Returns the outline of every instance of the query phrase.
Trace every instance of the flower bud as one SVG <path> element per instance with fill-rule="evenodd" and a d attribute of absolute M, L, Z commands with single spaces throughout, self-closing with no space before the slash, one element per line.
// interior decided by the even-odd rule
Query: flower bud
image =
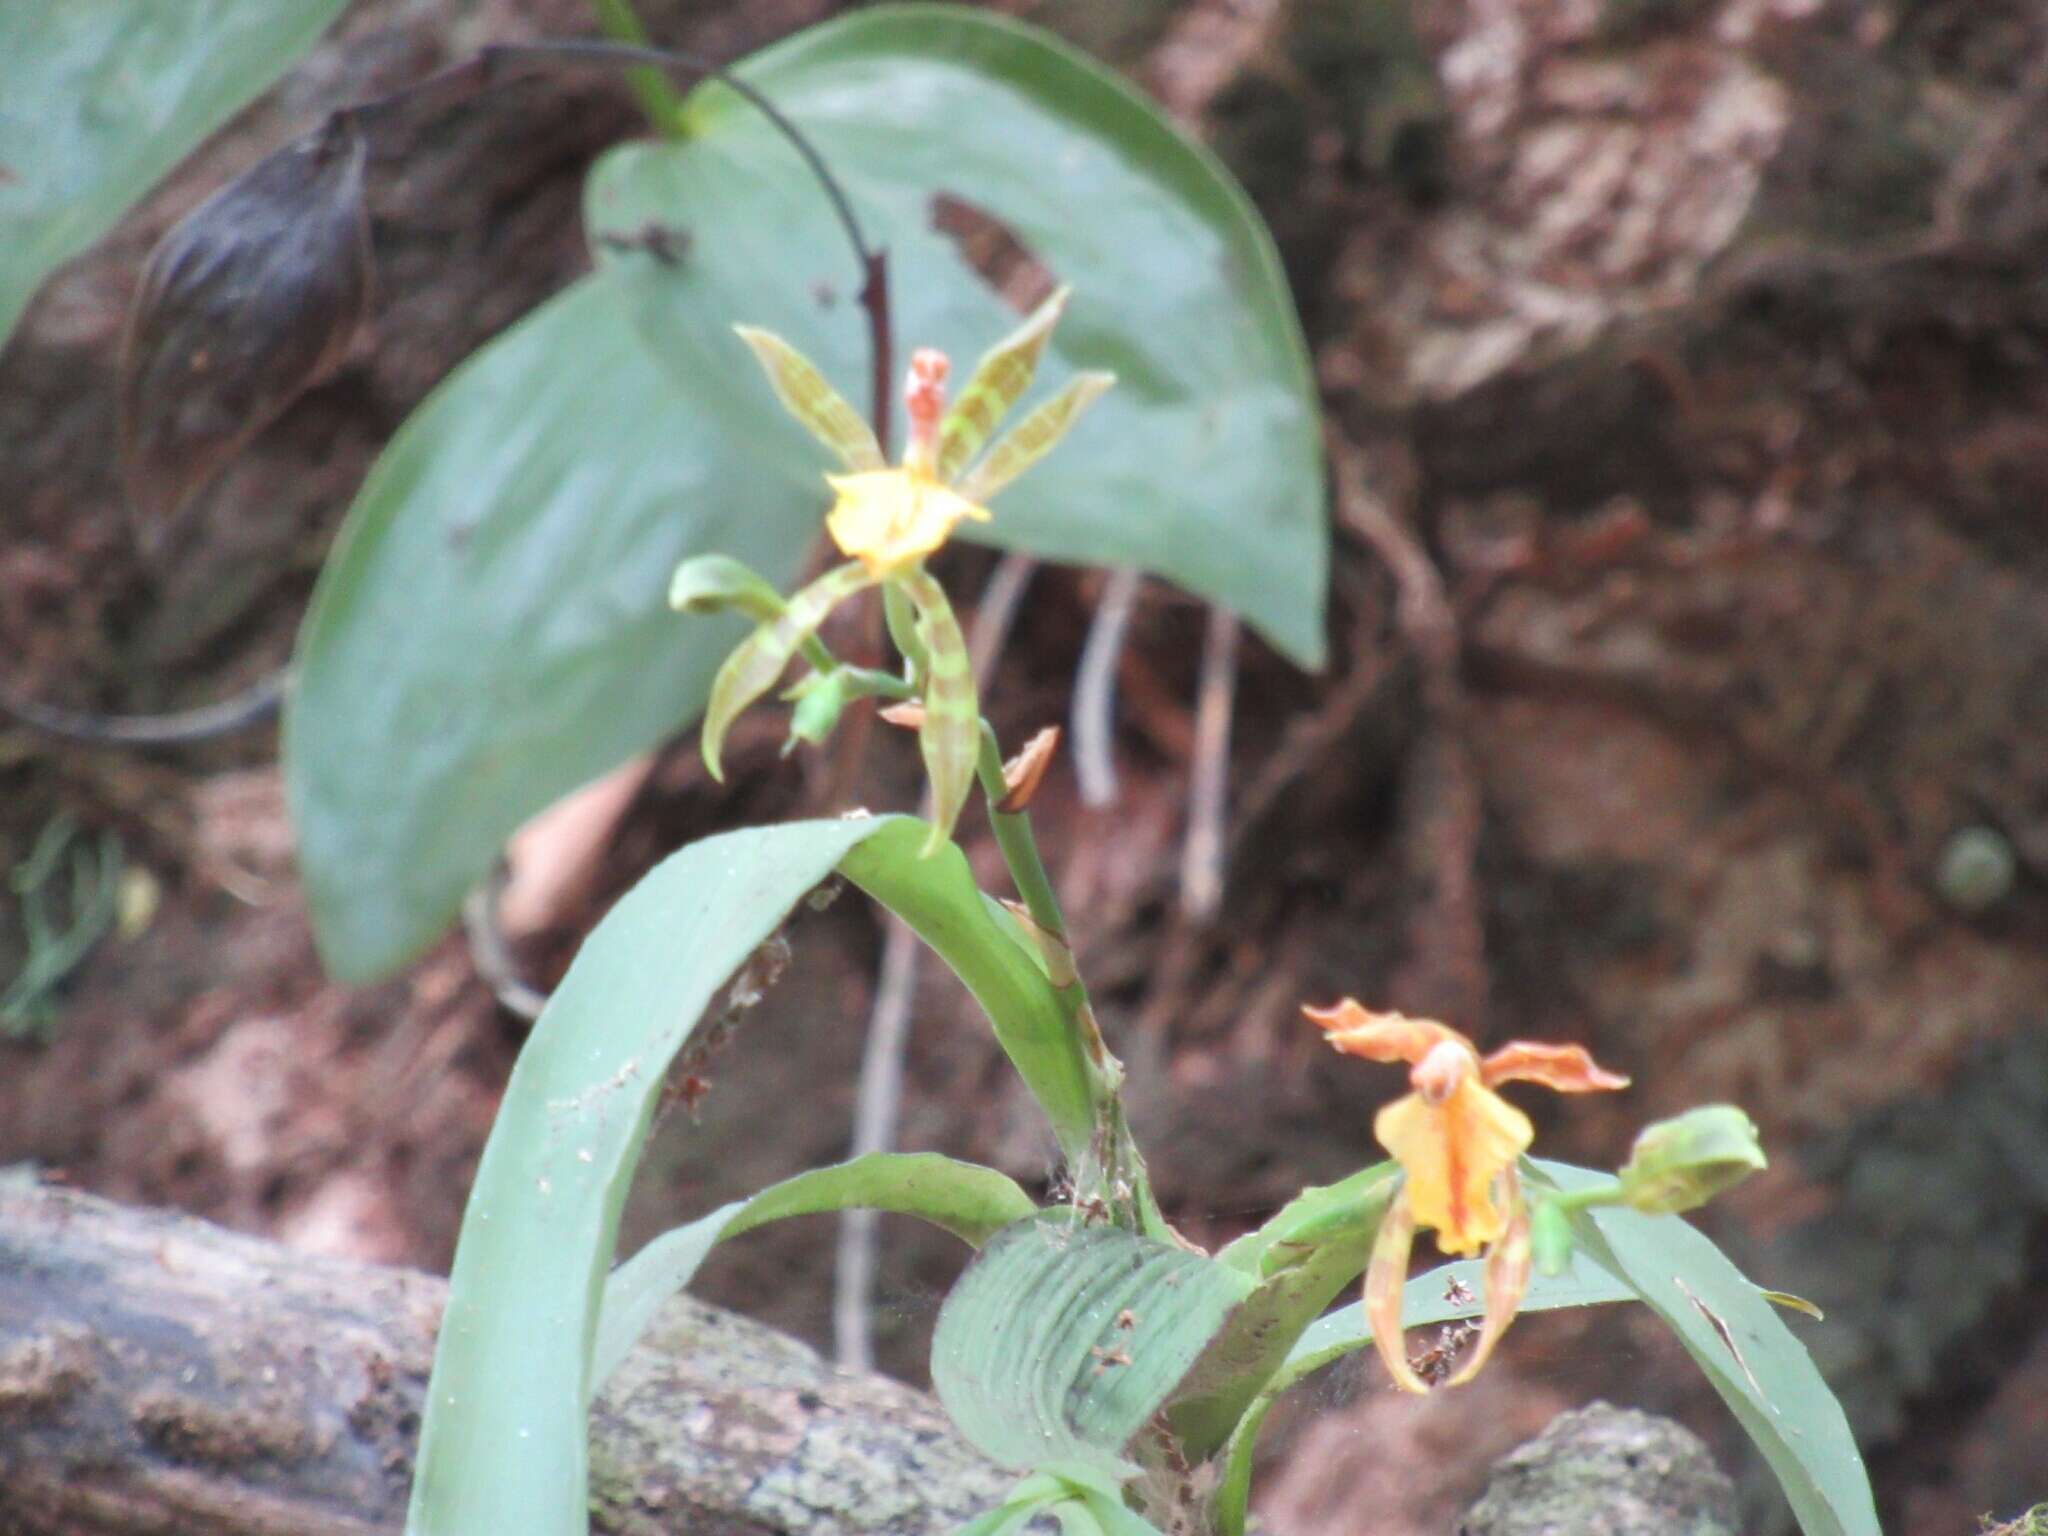
<path fill-rule="evenodd" d="M 1645 1128 L 1635 1142 L 1629 1163 L 1618 1171 L 1623 1203 L 1648 1214 L 1672 1214 L 1695 1208 L 1767 1165 L 1755 1125 L 1744 1111 L 1732 1105 L 1703 1106 Z"/>
<path fill-rule="evenodd" d="M 1561 1273 L 1569 1263 L 1574 1242 L 1569 1213 L 1563 1204 L 1552 1198 L 1537 1197 L 1532 1203 L 1530 1215 L 1530 1239 L 1535 1266 L 1542 1275 L 1550 1277 Z"/>
<path fill-rule="evenodd" d="M 788 751 L 797 740 L 817 746 L 830 737 L 849 698 L 849 691 L 845 674 L 841 671 L 811 674 L 791 692 L 796 704 L 792 713 Z"/>

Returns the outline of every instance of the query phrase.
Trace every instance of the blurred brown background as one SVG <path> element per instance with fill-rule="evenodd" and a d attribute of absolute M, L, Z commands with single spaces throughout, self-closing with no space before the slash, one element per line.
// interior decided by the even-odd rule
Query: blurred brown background
<path fill-rule="evenodd" d="M 1796 1323 L 1851 1404 L 1892 1531 L 1935 1536 L 2048 1494 L 2048 270 L 2048 18 L 2028 0 L 1013 0 L 1006 5 L 1127 70 L 1212 141 L 1250 188 L 1283 245 L 1340 445 L 1330 673 L 1306 678 L 1248 640 L 1231 745 L 1228 886 L 1219 917 L 1186 917 L 1177 883 L 1204 612 L 1184 595 L 1147 585 L 1118 672 L 1120 803 L 1085 810 L 1062 764 L 1036 809 L 1165 1200 L 1193 1237 L 1222 1241 L 1296 1190 L 1372 1159 L 1370 1112 L 1399 1080 L 1332 1057 L 1294 1009 L 1344 993 L 1457 1021 L 1480 1039 L 1579 1038 L 1639 1083 L 1629 1095 L 1533 1108 L 1552 1154 L 1613 1165 L 1639 1122 L 1702 1101 L 1736 1099 L 1761 1122 L 1775 1166 L 1706 1219 L 1762 1282 L 1821 1300 L 1827 1324 Z M 576 207 L 582 167 L 637 124 L 625 92 L 597 78 L 521 86 L 439 124 L 376 178 L 379 312 L 354 365 L 291 411 L 171 530 L 132 528 L 112 472 L 113 350 L 138 261 L 165 224 L 331 103 L 391 87 L 485 41 L 590 31 L 573 0 L 362 0 L 322 49 L 88 257 L 54 277 L 0 360 L 0 454 L 11 476 L 0 553 L 0 648 L 10 685 L 53 703 L 137 712 L 214 699 L 280 665 L 322 554 L 376 449 L 449 366 L 587 265 Z M 398 982 L 347 993 L 320 978 L 296 890 L 269 729 L 203 748 L 145 754 L 64 747 L 0 726 L 0 861 L 16 867 L 57 812 L 117 833 L 161 900 L 141 934 L 101 946 L 64 992 L 48 1043 L 0 1043 L 0 1161 L 34 1160 L 85 1187 L 334 1252 L 440 1268 L 521 1027 L 494 1003 L 457 935 Z M 1732 1425 L 1677 1348 L 1623 1314 L 1527 1320 L 1477 1386 L 1413 1403 L 1354 1365 L 1274 1422 L 1263 1509 L 1285 1533 L 1441 1531 L 1496 1454 L 1594 1393 L 1681 1416 L 1744 1466 Z M 852 898 L 793 922 L 794 965 L 723 1059 L 699 1114 L 669 1117 L 630 1214 L 627 1240 L 843 1150 L 881 937 Z M 779 758 L 766 723 L 735 739 L 734 789 L 709 785 L 688 740 L 658 758 L 590 885 L 528 925 L 520 961 L 548 981 L 610 900 L 666 848 L 735 823 L 820 810 L 820 774 Z M 1050 1151 L 960 992 L 928 966 L 915 1003 L 903 1145 L 975 1155 L 1042 1182 Z M 1007 740 L 1064 717 L 1100 574 L 1041 570 L 1000 660 L 992 708 Z M 829 1333 L 831 1229 L 822 1222 L 751 1238 L 698 1287 L 818 1341 Z M 911 1227 L 885 1228 L 883 1362 L 911 1380 L 958 1250 Z M 822 0 L 648 6 L 657 39 L 733 57 L 837 9 Z M 903 807 L 917 785 L 906 744 L 878 737 L 861 801 Z M 993 560 L 960 550 L 944 573 L 969 608 Z M 24 950 L 12 903 L 0 923 L 0 975 Z"/>

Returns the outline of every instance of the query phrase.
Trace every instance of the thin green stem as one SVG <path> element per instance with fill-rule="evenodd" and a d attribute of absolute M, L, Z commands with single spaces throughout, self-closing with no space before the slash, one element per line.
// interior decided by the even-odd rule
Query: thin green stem
<path fill-rule="evenodd" d="M 1034 837 L 1027 811 L 1005 812 L 998 808 L 1008 793 L 1000 747 L 992 727 L 983 720 L 976 772 L 987 802 L 992 828 L 1014 885 L 1032 922 L 1065 951 L 1070 979 L 1054 989 L 1071 1027 L 1078 1033 L 1091 1069 L 1091 1092 L 1097 1124 L 1094 1174 L 1099 1196 L 1146 1235 L 1163 1238 L 1171 1233 L 1152 1189 L 1142 1157 L 1129 1130 L 1121 1098 L 1123 1067 L 1104 1042 L 1084 983 L 1074 962 L 1064 916 Z M 1075 1169 L 1077 1187 L 1091 1170 Z"/>
<path fill-rule="evenodd" d="M 626 75 L 627 83 L 652 125 L 666 137 L 680 137 L 683 97 L 657 67 L 649 65 L 633 69 Z M 630 0 L 591 0 L 601 30 L 613 41 L 637 47 L 648 47 L 651 41 L 645 27 L 633 9 Z"/>

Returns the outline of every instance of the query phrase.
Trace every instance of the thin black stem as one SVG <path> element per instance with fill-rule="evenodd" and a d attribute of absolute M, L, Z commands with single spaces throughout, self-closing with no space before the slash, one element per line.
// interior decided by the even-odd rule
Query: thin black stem
<path fill-rule="evenodd" d="M 862 272 L 861 303 L 869 318 L 871 361 L 871 423 L 886 454 L 890 440 L 893 358 L 887 252 L 870 244 L 846 191 L 809 138 L 762 92 L 720 64 L 692 53 L 633 43 L 590 40 L 567 40 L 536 43 L 488 45 L 471 57 L 384 96 L 341 109 L 342 113 L 364 121 L 429 102 L 446 107 L 462 103 L 506 82 L 521 64 L 575 64 L 614 69 L 640 69 L 650 65 L 720 82 L 750 104 L 788 141 L 817 181 L 843 229 Z"/>

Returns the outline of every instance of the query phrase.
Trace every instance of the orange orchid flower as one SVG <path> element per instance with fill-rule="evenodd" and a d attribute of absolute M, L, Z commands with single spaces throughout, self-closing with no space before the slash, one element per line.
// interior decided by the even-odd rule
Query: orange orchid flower
<path fill-rule="evenodd" d="M 1460 1384 L 1475 1375 L 1511 1322 L 1527 1286 L 1531 1260 L 1528 1214 L 1515 1166 L 1534 1137 L 1530 1120 L 1493 1091 L 1501 1083 L 1522 1079 L 1570 1093 L 1620 1089 L 1630 1080 L 1599 1068 L 1582 1046 L 1513 1042 L 1483 1058 L 1466 1036 L 1438 1022 L 1370 1011 L 1349 998 L 1328 1009 L 1303 1009 L 1339 1052 L 1410 1066 L 1411 1093 L 1381 1108 L 1374 1135 L 1405 1171 L 1404 1184 L 1381 1225 L 1366 1275 L 1365 1306 L 1378 1351 L 1398 1385 L 1413 1392 L 1430 1390 L 1406 1357 L 1400 1320 L 1402 1295 L 1415 1229 L 1429 1228 L 1445 1254 L 1487 1252 L 1485 1317 L 1478 1343 L 1450 1384 Z"/>

